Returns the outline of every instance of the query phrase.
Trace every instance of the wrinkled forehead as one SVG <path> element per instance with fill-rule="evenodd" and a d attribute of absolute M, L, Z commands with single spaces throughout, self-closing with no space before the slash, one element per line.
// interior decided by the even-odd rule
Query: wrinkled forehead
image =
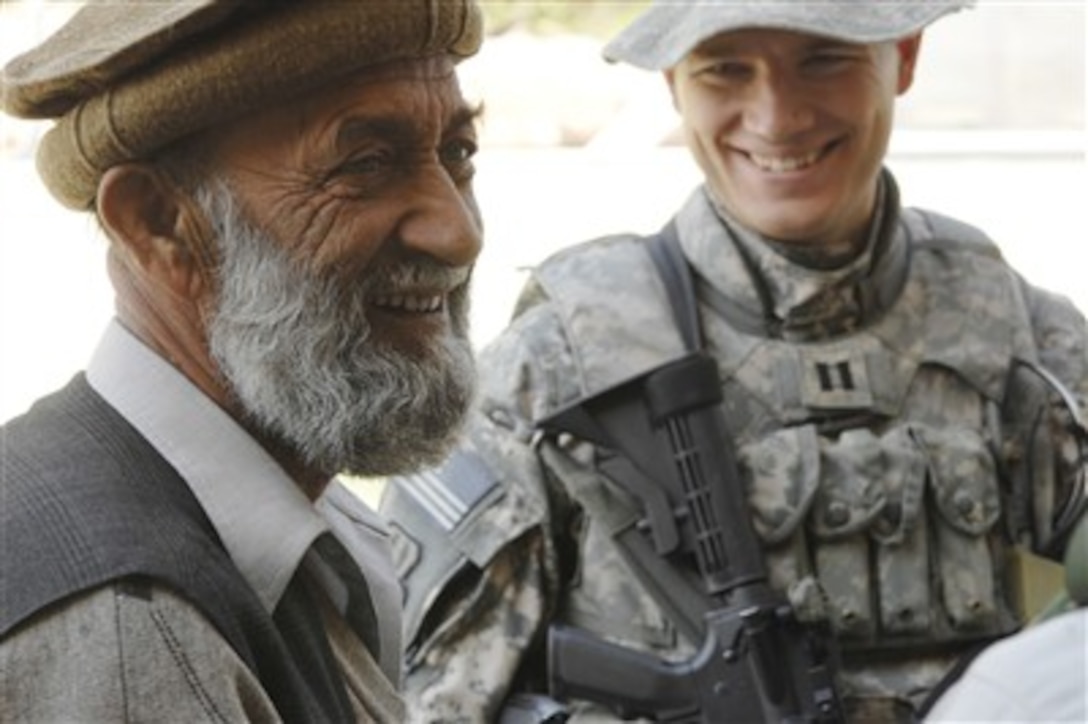
<path fill-rule="evenodd" d="M 335 108 L 342 105 L 381 108 L 403 105 L 409 97 L 449 103 L 460 101 L 462 97 L 457 72 L 457 59 L 446 55 L 433 55 L 424 57 L 399 59 L 368 67 L 317 87 L 288 104 L 275 104 L 252 115 L 257 115 L 279 109 L 290 111 L 297 108 L 308 109 Z"/>
<path fill-rule="evenodd" d="M 462 94 L 456 68 L 457 59 L 443 54 L 425 57 L 401 59 L 365 68 L 314 90 L 290 104 L 282 104 L 271 111 L 279 110 L 307 121 L 320 124 L 324 118 L 351 117 L 361 118 L 378 117 L 402 118 L 406 121 L 432 122 L 433 118 L 417 118 L 413 115 L 441 118 L 459 113 L 467 104 Z M 250 117 L 259 119 L 270 111 L 257 111 Z"/>

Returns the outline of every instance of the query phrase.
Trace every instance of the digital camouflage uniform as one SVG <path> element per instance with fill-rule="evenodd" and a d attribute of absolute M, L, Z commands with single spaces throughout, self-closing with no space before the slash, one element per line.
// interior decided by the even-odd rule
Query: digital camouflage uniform
<path fill-rule="evenodd" d="M 728 223 L 700 188 L 674 219 L 681 246 L 695 274 L 703 334 L 723 379 L 725 416 L 742 469 L 755 528 L 764 545 L 772 585 L 786 593 L 801 620 L 829 623 L 842 650 L 839 689 L 856 721 L 902 718 L 923 699 L 960 653 L 1019 626 L 1009 556 L 1013 541 L 1053 555 L 1054 523 L 1071 505 L 1079 457 L 1070 415 L 1034 370 L 1043 368 L 1063 383 L 1075 409 L 1088 399 L 1085 319 L 1066 299 L 1028 285 L 979 231 L 935 214 L 900 210 L 894 179 L 884 172 L 880 207 L 865 253 L 840 269 L 804 268 Z M 641 517 L 630 496 L 595 471 L 593 447 L 568 436 L 544 437 L 533 423 L 578 399 L 680 357 L 683 346 L 643 237 L 613 236 L 562 251 L 535 269 L 508 329 L 480 355 L 481 390 L 465 445 L 443 468 L 389 484 L 382 506 L 397 530 L 397 563 L 406 583 L 409 660 L 406 692 L 419 721 L 494 721 L 511 691 L 546 691 L 544 643 L 548 623 L 563 622 L 668 660 L 687 659 L 696 650 L 626 563 L 613 535 Z M 613 720 L 588 706 L 571 721 Z M 607 523 L 592 510 L 610 509 Z"/>

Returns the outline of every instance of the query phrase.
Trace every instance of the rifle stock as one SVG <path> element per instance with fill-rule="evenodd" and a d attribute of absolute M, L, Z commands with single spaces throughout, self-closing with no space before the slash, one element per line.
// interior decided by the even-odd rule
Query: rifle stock
<path fill-rule="evenodd" d="M 786 598 L 769 587 L 761 546 L 753 528 L 739 473 L 721 411 L 722 391 L 715 361 L 698 351 L 578 403 L 541 422 L 544 431 L 569 432 L 627 459 L 639 475 L 657 482 L 667 495 L 648 495 L 645 480 L 615 480 L 643 503 L 644 523 L 662 556 L 693 559 L 706 596 L 714 603 L 706 615 L 702 645 L 690 661 L 666 662 L 575 630 L 553 626 L 549 636 L 549 677 L 553 696 L 585 699 L 608 706 L 623 717 L 644 717 L 666 722 L 841 722 L 842 715 L 834 688 L 827 649 L 814 631 L 798 623 Z M 674 539 L 679 532 L 676 550 L 663 550 L 660 541 Z M 654 526 L 669 525 L 669 535 L 655 534 Z"/>

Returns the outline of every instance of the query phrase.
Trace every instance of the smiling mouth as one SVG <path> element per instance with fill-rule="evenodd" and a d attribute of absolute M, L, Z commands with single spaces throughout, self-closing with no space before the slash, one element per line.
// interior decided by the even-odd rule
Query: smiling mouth
<path fill-rule="evenodd" d="M 416 313 L 432 313 L 441 310 L 444 306 L 444 295 L 387 294 L 374 297 L 371 301 L 374 306 L 386 311 Z"/>
<path fill-rule="evenodd" d="M 386 272 L 384 283 L 369 292 L 367 303 L 377 311 L 393 314 L 429 315 L 445 311 L 450 304 L 451 297 L 458 294 L 469 282 L 472 267 L 443 267 L 432 264 L 414 266 L 406 265 Z"/>
<path fill-rule="evenodd" d="M 760 170 L 771 173 L 787 173 L 805 170 L 814 165 L 825 156 L 832 146 L 832 145 L 803 154 L 793 155 L 764 155 L 751 152 L 746 153 L 747 158 Z"/>

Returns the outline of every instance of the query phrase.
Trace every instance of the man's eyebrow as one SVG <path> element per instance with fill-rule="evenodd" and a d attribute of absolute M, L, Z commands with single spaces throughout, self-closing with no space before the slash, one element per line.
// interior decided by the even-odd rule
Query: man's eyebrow
<path fill-rule="evenodd" d="M 833 38 L 818 37 L 811 41 L 806 48 L 810 51 L 835 50 L 848 49 L 865 47 L 861 44 Z"/>
<path fill-rule="evenodd" d="M 381 139 L 409 141 L 413 140 L 419 135 L 419 130 L 410 117 L 398 114 L 388 115 L 358 116 L 347 119 L 336 132 L 336 144 L 338 148 L 349 148 L 360 142 L 371 139 Z M 483 105 L 474 106 L 464 105 L 457 108 L 447 121 L 443 131 L 447 133 L 475 125 L 483 114 Z"/>
<path fill-rule="evenodd" d="M 460 129 L 469 126 L 475 126 L 481 121 L 484 114 L 484 104 L 481 102 L 475 105 L 463 105 L 454 112 L 447 126 L 447 131 Z"/>
<path fill-rule="evenodd" d="M 382 116 L 355 116 L 348 119 L 338 128 L 336 136 L 336 147 L 342 149 L 348 149 L 364 141 L 375 139 L 406 140 L 413 138 L 417 133 L 410 120 L 401 115 L 384 115 Z"/>

